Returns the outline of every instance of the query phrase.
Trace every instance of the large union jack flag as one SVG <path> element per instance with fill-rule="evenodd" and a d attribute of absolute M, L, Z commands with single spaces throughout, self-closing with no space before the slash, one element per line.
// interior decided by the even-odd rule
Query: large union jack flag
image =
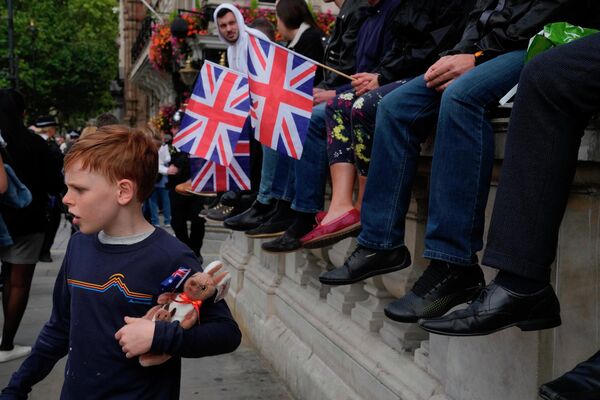
<path fill-rule="evenodd" d="M 252 104 L 250 108 L 250 114 L 256 139 L 265 145 L 280 152 L 296 159 L 300 159 L 312 112 L 313 100 L 312 94 L 316 65 L 307 59 L 280 46 L 251 35 L 248 50 L 248 74 L 250 93 Z"/>
<path fill-rule="evenodd" d="M 237 72 L 220 66 L 209 61 L 205 61 L 198 80 L 188 104 L 182 121 L 180 130 L 173 139 L 173 145 L 180 150 L 188 153 L 193 156 L 204 158 L 225 166 L 229 165 L 233 156 L 233 152 L 248 114 L 250 105 L 247 79 L 244 75 Z"/>
<path fill-rule="evenodd" d="M 250 190 L 251 186 L 249 177 L 250 161 L 250 151 L 249 137 L 245 135 L 238 140 L 231 162 L 227 167 L 196 157 L 190 157 L 190 169 L 192 180 L 192 189 L 196 192 L 222 192 L 232 190 Z"/>

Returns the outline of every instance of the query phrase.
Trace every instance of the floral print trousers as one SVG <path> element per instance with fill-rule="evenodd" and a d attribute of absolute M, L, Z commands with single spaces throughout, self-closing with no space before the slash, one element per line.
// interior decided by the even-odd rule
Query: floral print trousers
<path fill-rule="evenodd" d="M 326 108 L 327 150 L 329 165 L 337 163 L 348 163 L 355 164 L 361 176 L 367 176 L 375 127 L 377 107 L 385 95 L 408 81 L 409 80 L 399 80 L 368 92 L 358 98 L 353 90 L 341 93 L 335 98 L 329 101 Z"/>

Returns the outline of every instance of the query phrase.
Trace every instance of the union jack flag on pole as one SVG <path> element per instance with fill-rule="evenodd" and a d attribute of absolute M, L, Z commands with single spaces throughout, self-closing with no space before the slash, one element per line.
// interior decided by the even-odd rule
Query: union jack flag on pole
<path fill-rule="evenodd" d="M 233 150 L 237 143 L 248 114 L 250 105 L 247 79 L 245 75 L 213 63 L 209 61 L 205 61 L 198 80 L 186 108 L 179 132 L 175 136 L 172 144 L 180 150 L 188 153 L 192 156 L 200 157 L 225 166 L 229 165 L 233 157 Z"/>
<path fill-rule="evenodd" d="M 269 41 L 250 35 L 248 50 L 248 76 L 251 100 L 250 114 L 253 127 L 255 131 L 255 138 L 265 145 L 295 159 L 300 159 L 312 112 L 313 102 L 312 89 L 317 66 L 308 59 Z"/>
<path fill-rule="evenodd" d="M 249 175 L 250 163 L 250 151 L 249 136 L 243 134 L 237 143 L 233 157 L 230 163 L 227 167 L 200 158 L 190 157 L 190 169 L 192 180 L 192 189 L 196 192 L 222 192 L 232 190 L 250 190 L 251 187 Z"/>

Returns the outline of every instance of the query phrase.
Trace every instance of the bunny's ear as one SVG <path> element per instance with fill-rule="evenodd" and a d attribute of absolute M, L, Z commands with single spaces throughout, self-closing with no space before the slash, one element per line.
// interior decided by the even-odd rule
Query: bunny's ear
<path fill-rule="evenodd" d="M 222 262 L 217 260 L 210 263 L 204 270 L 204 272 L 212 276 L 214 276 L 216 272 L 217 272 L 223 267 L 223 263 Z"/>
<path fill-rule="evenodd" d="M 225 298 L 228 292 L 230 286 L 231 280 L 231 276 L 228 271 L 220 274 L 216 277 L 214 279 L 216 286 L 217 293 L 214 301 L 217 302 Z"/>

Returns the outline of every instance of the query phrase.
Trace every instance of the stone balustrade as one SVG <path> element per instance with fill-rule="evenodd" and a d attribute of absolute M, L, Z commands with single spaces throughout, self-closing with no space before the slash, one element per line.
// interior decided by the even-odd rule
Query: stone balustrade
<path fill-rule="evenodd" d="M 489 336 L 476 338 L 451 338 L 427 334 L 414 324 L 401 324 L 386 319 L 382 312 L 385 305 L 410 289 L 428 263 L 421 257 L 427 212 L 427 183 L 430 158 L 425 148 L 406 224 L 406 243 L 413 256 L 413 264 L 410 268 L 343 287 L 331 287 L 319 284 L 318 274 L 340 265 L 355 245 L 354 239 L 347 239 L 330 248 L 277 255 L 265 253 L 260 248 L 261 240 L 248 239 L 243 233 L 234 232 L 222 243 L 221 256 L 233 276 L 229 303 L 245 335 L 271 364 L 297 398 L 313 400 L 325 399 L 482 400 L 535 400 L 539 384 L 561 374 L 600 348 L 600 202 L 597 195 L 600 184 L 600 144 L 597 127 L 592 126 L 583 139 L 579 157 L 580 163 L 561 230 L 553 282 L 561 301 L 563 325 L 553 330 L 525 333 L 513 328 Z M 487 222 L 492 210 L 506 129 L 506 120 L 495 120 L 498 160 L 489 199 Z M 496 272 L 486 268 L 486 279 L 492 278 Z"/>

